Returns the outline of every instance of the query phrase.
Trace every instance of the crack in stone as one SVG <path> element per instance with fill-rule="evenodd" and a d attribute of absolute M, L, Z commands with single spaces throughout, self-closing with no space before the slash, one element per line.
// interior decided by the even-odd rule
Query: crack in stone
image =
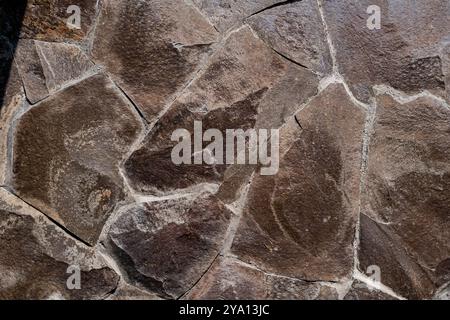
<path fill-rule="evenodd" d="M 244 20 L 248 19 L 263 12 L 277 7 L 291 4 L 303 1 L 304 0 L 289 0 L 277 3 L 276 3 L 272 5 L 257 11 L 258 12 L 253 13 L 245 18 Z"/>

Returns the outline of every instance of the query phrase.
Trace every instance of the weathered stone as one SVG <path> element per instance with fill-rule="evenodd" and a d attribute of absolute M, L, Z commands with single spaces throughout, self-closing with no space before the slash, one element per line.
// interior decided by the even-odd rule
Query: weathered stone
<path fill-rule="evenodd" d="M 383 283 L 406 297 L 424 298 L 432 296 L 435 284 L 439 286 L 450 280 L 449 258 L 450 254 L 450 218 L 449 214 L 450 202 L 450 165 L 448 160 L 450 152 L 450 110 L 435 99 L 425 97 L 401 104 L 388 95 L 377 96 L 377 112 L 369 149 L 368 173 L 362 200 L 362 211 L 376 221 L 361 227 L 365 242 L 361 248 L 361 259 L 367 263 L 379 265 L 385 275 Z M 406 260 L 415 267 L 404 268 Z"/>
<path fill-rule="evenodd" d="M 450 44 L 448 44 L 448 45 L 444 47 L 442 55 L 443 63 L 442 62 L 443 68 L 443 72 L 445 77 L 446 95 L 447 102 L 450 103 Z"/>
<path fill-rule="evenodd" d="M 249 0 L 245 1 L 223 0 L 192 0 L 211 20 L 219 31 L 224 32 L 233 27 L 236 27 L 242 24 L 246 18 L 267 8 L 269 8 L 277 4 L 281 4 L 287 1 L 282 0 Z"/>
<path fill-rule="evenodd" d="M 392 296 L 378 290 L 374 288 L 368 286 L 364 283 L 355 279 L 348 293 L 345 295 L 344 300 L 398 300 Z"/>
<path fill-rule="evenodd" d="M 231 213 L 224 205 L 213 196 L 202 195 L 193 197 L 138 204 L 120 212 L 109 233 L 110 244 L 119 262 L 127 273 L 131 282 L 148 289 L 165 297 L 173 298 L 179 297 L 191 288 L 205 272 L 218 254 L 220 249 L 223 244 Z"/>
<path fill-rule="evenodd" d="M 301 127 L 293 119 L 280 131 L 280 169 L 275 176 L 261 176 L 256 173 L 251 185 L 245 210 L 232 247 L 232 252 L 242 260 L 271 273 L 308 280 L 339 281 L 350 276 L 353 265 L 353 240 L 358 209 L 362 140 L 365 118 L 364 113 L 351 101 L 342 85 L 332 85 L 317 97 L 304 109 L 296 115 Z"/>
<path fill-rule="evenodd" d="M 2 244 L 0 248 L 0 299 L 99 299 L 105 297 L 116 288 L 119 278 L 117 274 L 105 264 L 102 258 L 91 249 L 77 242 L 49 221 L 46 217 L 13 196 L 3 189 L 0 189 L 0 240 Z M 74 274 L 72 269 L 67 270 L 71 265 L 80 270 L 80 290 L 70 290 L 67 285 L 69 277 Z"/>
<path fill-rule="evenodd" d="M 226 258 L 222 258 L 217 260 L 210 269 L 193 289 L 184 297 L 188 299 L 229 300 L 259 300 L 263 299 L 280 300 L 305 300 L 328 299 L 337 299 L 337 293 L 335 289 L 331 287 L 317 283 L 310 283 L 295 279 L 276 276 L 267 274 L 255 268 L 251 267 L 233 259 Z"/>
<path fill-rule="evenodd" d="M 31 103 L 35 104 L 68 83 L 81 77 L 94 67 L 85 54 L 75 45 L 52 43 L 30 40 L 21 40 L 16 51 L 16 60 L 25 88 L 27 96 Z"/>
<path fill-rule="evenodd" d="M 248 19 L 248 23 L 265 42 L 275 50 L 280 53 L 298 63 L 310 69 L 323 74 L 331 72 L 332 63 L 324 30 L 320 14 L 316 0 L 304 0 L 299 2 L 295 2 L 264 11 Z"/>
<path fill-rule="evenodd" d="M 137 136 L 141 128 L 141 122 L 128 103 L 108 79 L 102 75 L 95 75 L 61 92 L 33 107 L 21 117 L 18 122 L 14 139 L 14 150 L 12 186 L 20 197 L 40 210 L 88 243 L 95 243 L 105 221 L 118 202 L 124 199 L 123 182 L 120 176 L 118 167 L 129 147 Z"/>
<path fill-rule="evenodd" d="M 123 283 L 117 288 L 117 290 L 107 299 L 112 300 L 163 300 L 157 296 L 156 295 L 140 289 L 136 287 Z"/>
<path fill-rule="evenodd" d="M 226 129 L 246 129 L 255 127 L 275 128 L 281 125 L 287 117 L 293 114 L 298 106 L 317 91 L 318 79 L 314 74 L 287 61 L 279 56 L 253 35 L 249 28 L 245 27 L 229 37 L 223 48 L 214 55 L 205 71 L 191 84 L 183 95 L 179 97 L 170 110 L 163 116 L 138 150 L 133 153 L 124 166 L 133 188 L 141 192 L 164 193 L 187 188 L 199 183 L 222 183 L 228 165 L 175 165 L 171 160 L 171 152 L 176 143 L 171 141 L 171 135 L 175 129 L 183 128 L 193 133 L 194 121 L 202 121 L 203 130 L 215 128 L 224 133 Z M 236 183 L 231 187 L 236 193 Z M 147 164 L 152 163 L 152 168 Z M 234 197 L 231 193 L 228 197 Z"/>
<path fill-rule="evenodd" d="M 29 1 L 18 0 L 27 4 L 21 30 L 21 38 L 28 39 L 33 39 L 47 41 L 55 41 L 59 42 L 66 41 L 81 41 L 85 39 L 91 30 L 95 20 L 97 4 L 99 0 L 27 0 Z M 77 6 L 80 11 L 80 28 L 71 28 L 67 21 L 72 22 L 69 18 L 76 12 L 69 10 L 69 6 Z"/>
<path fill-rule="evenodd" d="M 197 9 L 184 1 L 170 0 L 131 1 L 119 0 L 113 0 L 104 4 L 96 31 L 93 54 L 96 61 L 104 65 L 116 81 L 139 106 L 148 121 L 153 121 L 169 102 L 173 101 L 174 94 L 185 86 L 193 77 L 203 59 L 207 56 L 211 46 L 217 39 L 217 33 L 211 24 L 199 13 Z"/>
<path fill-rule="evenodd" d="M 408 92 L 414 92 L 424 89 L 440 92 L 444 91 L 444 80 L 441 67 L 442 63 L 439 54 L 441 42 L 448 40 L 450 36 L 450 20 L 448 16 L 450 5 L 449 1 L 431 1 L 421 0 L 407 3 L 378 0 L 369 0 L 357 1 L 346 0 L 342 1 L 322 1 L 328 26 L 335 47 L 340 72 L 344 75 L 356 97 L 367 102 L 372 94 L 371 85 L 386 83 L 397 89 Z M 378 5 L 381 9 L 381 29 L 370 30 L 367 25 L 370 16 L 367 12 L 370 5 Z"/>

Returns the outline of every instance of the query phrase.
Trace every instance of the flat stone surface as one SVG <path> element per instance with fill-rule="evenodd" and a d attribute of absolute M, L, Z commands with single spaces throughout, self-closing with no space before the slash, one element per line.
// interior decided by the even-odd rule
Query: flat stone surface
<path fill-rule="evenodd" d="M 109 298 L 108 296 L 108 300 L 163 300 L 160 298 L 156 295 L 140 289 L 136 287 L 124 283 L 123 282 Z"/>
<path fill-rule="evenodd" d="M 350 277 L 353 265 L 353 240 L 359 204 L 359 190 L 362 140 L 365 118 L 364 112 L 352 103 L 342 85 L 331 85 L 296 116 L 301 124 L 302 128 L 293 119 L 280 131 L 280 169 L 275 176 L 263 176 L 255 174 L 250 189 L 246 206 L 231 251 L 242 260 L 269 272 L 281 275 L 308 280 L 337 281 Z"/>
<path fill-rule="evenodd" d="M 172 101 L 176 92 L 184 87 L 193 78 L 203 59 L 207 57 L 211 44 L 217 41 L 217 33 L 214 28 L 200 13 L 197 9 L 184 1 L 170 0 L 152 0 L 148 1 L 128 0 L 113 0 L 103 4 L 99 22 L 96 29 L 93 55 L 96 61 L 106 67 L 120 86 L 138 105 L 149 122 L 154 121 L 160 112 Z"/>
<path fill-rule="evenodd" d="M 26 10 L 24 14 L 21 32 L 21 38 L 60 42 L 69 41 L 75 41 L 79 42 L 86 39 L 94 24 L 96 15 L 97 0 L 30 0 L 26 1 L 22 0 L 17 0 L 26 3 Z M 69 19 L 74 13 L 73 11 L 67 12 L 70 6 L 77 6 L 80 10 L 80 28 L 71 28 L 68 23 Z"/>
<path fill-rule="evenodd" d="M 223 0 L 192 0 L 209 18 L 214 24 L 219 31 L 224 32 L 234 27 L 239 27 L 244 21 L 248 17 L 267 8 L 271 7 L 275 5 L 284 3 L 284 0 L 249 0 L 245 1 Z"/>
<path fill-rule="evenodd" d="M 109 242 L 119 262 L 127 273 L 130 280 L 140 286 L 167 298 L 176 298 L 181 296 L 193 286 L 206 271 L 220 251 L 224 241 L 231 213 L 217 198 L 204 194 L 199 196 L 170 200 L 137 204 L 121 211 L 109 232 Z"/>
<path fill-rule="evenodd" d="M 264 11 L 251 17 L 247 21 L 260 37 L 271 47 L 278 52 L 298 63 L 310 69 L 323 74 L 331 73 L 332 63 L 325 32 L 322 23 L 322 21 L 316 0 L 302 0 L 304 1 L 295 2 Z"/>
<path fill-rule="evenodd" d="M 21 117 L 15 130 L 13 173 L 11 184 L 16 193 L 24 200 L 43 212 L 83 240 L 91 244 L 95 243 L 104 223 L 117 204 L 126 198 L 118 167 L 129 147 L 137 137 L 141 129 L 141 121 L 110 81 L 102 75 L 95 75 L 57 94 L 32 108 Z"/>
<path fill-rule="evenodd" d="M 79 243 L 53 224 L 44 216 L 4 190 L 0 188 L 0 240 L 2 244 L 0 248 L 0 299 L 77 299 L 99 299 L 105 297 L 117 287 L 119 277 L 93 250 Z M 66 271 L 71 266 L 77 266 L 80 271 L 80 290 L 68 290 L 67 282 L 72 273 Z"/>
<path fill-rule="evenodd" d="M 259 300 L 263 299 L 276 300 L 306 300 L 337 299 L 337 293 L 335 289 L 329 286 L 316 283 L 310 283 L 295 279 L 281 277 L 274 275 L 270 275 L 236 260 L 227 258 L 220 258 L 214 263 L 210 269 L 194 288 L 186 295 L 185 299 L 196 300 L 200 299 L 213 300 Z"/>
<path fill-rule="evenodd" d="M 450 149 L 450 110 L 435 99 L 424 97 L 402 104 L 387 95 L 382 95 L 377 98 L 377 112 L 369 148 L 368 172 L 362 200 L 362 211 L 377 222 L 367 223 L 367 227 L 362 226 L 362 235 L 366 234 L 366 243 L 361 248 L 361 259 L 367 263 L 379 265 L 385 274 L 385 284 L 406 297 L 429 298 L 435 288 L 434 282 L 439 286 L 450 280 L 449 258 L 450 254 L 450 218 L 448 214 L 450 202 L 450 166 L 448 161 Z M 407 268 L 403 266 L 403 258 L 416 267 Z M 395 273 L 405 274 L 403 279 Z M 384 235 L 378 238 L 377 233 Z"/>
<path fill-rule="evenodd" d="M 175 165 L 170 158 L 172 148 L 178 143 L 171 141 L 172 131 L 183 128 L 193 133 L 194 121 L 202 121 L 203 131 L 212 128 L 218 129 L 225 135 L 225 129 L 276 128 L 283 124 L 286 118 L 292 115 L 301 103 L 317 92 L 318 79 L 314 74 L 280 57 L 253 35 L 249 28 L 245 27 L 230 36 L 222 49 L 214 55 L 205 71 L 191 84 L 183 95 L 179 97 L 172 107 L 160 120 L 149 134 L 139 149 L 134 152 L 125 164 L 125 169 L 131 185 L 137 191 L 147 193 L 169 193 L 179 189 L 184 189 L 200 183 L 222 183 L 227 169 L 227 165 Z M 237 179 L 235 186 L 240 184 L 241 180 Z M 152 168 L 147 164 L 152 163 Z M 234 194 L 228 197 L 234 198 Z"/>
<path fill-rule="evenodd" d="M 377 84 L 384 83 L 392 86 L 397 89 L 412 93 L 425 89 L 442 93 L 445 89 L 442 71 L 442 63 L 439 51 L 444 42 L 450 40 L 450 21 L 447 16 L 450 9 L 450 3 L 446 1 L 429 1 L 423 0 L 405 3 L 401 2 L 390 2 L 379 0 L 365 0 L 356 2 L 349 0 L 342 1 L 323 1 L 323 5 L 326 19 L 337 54 L 337 60 L 340 71 L 344 76 L 358 99 L 368 101 L 372 93 L 371 86 Z M 367 10 L 370 5 L 378 5 L 381 10 L 381 29 L 370 30 L 367 26 L 368 17 Z"/>
<path fill-rule="evenodd" d="M 348 293 L 345 295 L 344 300 L 397 300 L 396 298 L 374 288 L 368 286 L 364 283 L 355 279 Z"/>

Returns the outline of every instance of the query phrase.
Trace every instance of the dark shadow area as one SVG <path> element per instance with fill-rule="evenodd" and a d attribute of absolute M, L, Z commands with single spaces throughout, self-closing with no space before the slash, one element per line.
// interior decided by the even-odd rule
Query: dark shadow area
<path fill-rule="evenodd" d="M 11 73 L 14 55 L 19 39 L 23 20 L 28 0 L 0 0 L 0 106 L 2 106 L 4 102 L 7 85 Z"/>

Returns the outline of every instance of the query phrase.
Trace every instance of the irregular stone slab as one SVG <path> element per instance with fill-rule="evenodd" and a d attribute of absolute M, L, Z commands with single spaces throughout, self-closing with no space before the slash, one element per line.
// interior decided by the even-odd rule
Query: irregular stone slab
<path fill-rule="evenodd" d="M 271 47 L 278 52 L 298 63 L 310 69 L 323 74 L 331 73 L 332 63 L 322 21 L 316 0 L 304 0 L 299 2 L 295 2 L 264 11 L 259 14 L 253 16 L 247 20 L 249 24 L 264 41 Z"/>
<path fill-rule="evenodd" d="M 313 73 L 282 58 L 265 45 L 261 40 L 254 36 L 249 28 L 245 27 L 228 38 L 223 48 L 214 55 L 205 71 L 191 84 L 183 95 L 179 97 L 172 107 L 161 119 L 147 137 L 140 149 L 134 152 L 125 164 L 125 169 L 131 185 L 136 190 L 147 193 L 168 193 L 180 189 L 188 188 L 200 183 L 222 183 L 228 165 L 175 165 L 171 159 L 171 151 L 177 143 L 171 141 L 171 135 L 177 129 L 184 128 L 193 134 L 194 121 L 202 121 L 203 130 L 215 128 L 225 134 L 225 129 L 245 129 L 256 127 L 275 128 L 281 125 L 287 117 L 292 115 L 297 107 L 309 97 L 315 94 L 317 90 L 318 79 Z M 235 187 L 239 182 L 231 185 L 235 193 L 240 189 Z M 233 198 L 235 194 L 227 196 Z"/>
<path fill-rule="evenodd" d="M 231 249 L 233 253 L 242 260 L 268 272 L 291 277 L 313 281 L 340 281 L 349 277 L 353 266 L 353 241 L 359 205 L 359 192 L 362 140 L 365 119 L 365 115 L 350 99 L 342 85 L 331 85 L 300 112 L 296 116 L 302 127 L 293 119 L 280 131 L 280 169 L 275 176 L 262 176 L 255 174 L 249 191 L 247 204 Z"/>
<path fill-rule="evenodd" d="M 447 103 L 450 103 L 450 44 L 443 49 L 442 57 L 443 59 L 443 72 L 445 76 L 446 95 Z"/>
<path fill-rule="evenodd" d="M 108 300 L 162 300 L 162 299 L 155 295 L 146 291 L 140 289 L 136 287 L 123 283 L 117 288 L 117 289 L 114 293 L 114 294 L 109 297 Z"/>
<path fill-rule="evenodd" d="M 33 39 L 47 41 L 54 41 L 58 42 L 69 41 L 80 41 L 85 40 L 92 28 L 95 20 L 96 14 L 97 0 L 18 0 L 18 2 L 25 2 L 26 8 L 21 30 L 21 38 L 26 39 Z M 71 28 L 68 23 L 72 21 L 71 16 L 77 12 L 68 10 L 70 6 L 77 6 L 80 11 L 80 28 Z"/>
<path fill-rule="evenodd" d="M 205 272 L 218 254 L 223 244 L 231 213 L 224 205 L 213 196 L 202 195 L 194 197 L 138 204 L 128 208 L 119 213 L 117 220 L 113 223 L 109 233 L 110 243 L 121 266 L 127 273 L 131 282 L 141 286 L 167 298 L 174 298 L 179 297 L 191 288 Z"/>
<path fill-rule="evenodd" d="M 210 19 L 219 31 L 224 32 L 233 27 L 236 27 L 242 24 L 245 19 L 260 11 L 273 6 L 277 4 L 281 4 L 287 1 L 282 0 L 249 0 L 245 1 L 223 0 L 192 0 Z"/>
<path fill-rule="evenodd" d="M 0 189 L 0 240 L 2 244 L 0 248 L 0 299 L 7 299 L 100 299 L 106 297 L 118 284 L 119 276 L 105 264 L 102 258 L 91 249 L 79 243 L 49 221 L 46 217 L 13 196 L 3 189 Z M 72 266 L 80 270 L 80 289 L 69 290 L 67 283 L 74 284 L 68 278 L 75 273 L 69 268 Z"/>
<path fill-rule="evenodd" d="M 397 89 L 407 92 L 415 92 L 425 89 L 441 92 L 444 90 L 444 81 L 441 67 L 442 63 L 439 54 L 441 43 L 450 39 L 450 21 L 448 17 L 450 6 L 448 1 L 431 1 L 422 0 L 406 3 L 377 0 L 369 0 L 357 1 L 346 0 L 344 1 L 323 1 L 323 6 L 326 18 L 336 51 L 337 59 L 340 71 L 345 77 L 357 98 L 367 102 L 372 94 L 371 85 L 386 83 Z M 367 26 L 368 15 L 367 10 L 370 5 L 378 5 L 381 9 L 381 29 L 370 30 Z"/>
<path fill-rule="evenodd" d="M 369 149 L 369 157 L 367 179 L 362 200 L 363 212 L 379 223 L 372 223 L 367 229 L 368 237 L 375 232 L 382 233 L 386 241 L 390 242 L 390 249 L 379 248 L 383 252 L 376 252 L 373 242 L 381 242 L 375 236 L 369 237 L 366 247 L 361 248 L 361 256 L 366 257 L 367 263 L 378 264 L 390 277 L 385 276 L 385 284 L 406 297 L 427 298 L 433 293 L 434 286 L 431 282 L 436 282 L 439 286 L 450 280 L 450 268 L 444 266 L 449 266 L 450 248 L 450 218 L 448 214 L 450 205 L 450 166 L 449 162 L 450 138 L 450 110 L 435 99 L 424 97 L 402 104 L 387 95 L 382 95 L 377 98 L 377 112 Z M 407 254 L 412 264 L 416 265 L 417 271 L 412 268 L 406 271 L 398 270 L 411 280 L 401 279 L 392 269 L 403 260 L 392 261 L 398 251 L 403 251 Z M 426 272 L 429 276 L 417 276 Z"/>
<path fill-rule="evenodd" d="M 139 106 L 148 121 L 153 121 L 169 102 L 173 101 L 173 95 L 191 80 L 202 61 L 210 50 L 210 45 L 217 40 L 217 33 L 211 24 L 199 13 L 197 9 L 184 1 L 172 0 L 131 1 L 119 0 L 105 2 L 102 8 L 100 19 L 96 30 L 93 55 L 96 61 L 104 65 L 116 81 Z"/>
<path fill-rule="evenodd" d="M 128 149 L 142 129 L 141 121 L 124 98 L 104 75 L 95 75 L 59 93 L 30 109 L 18 122 L 14 139 L 13 174 L 11 185 L 20 197 L 43 212 L 83 240 L 91 244 L 95 243 L 108 216 L 119 202 L 125 198 L 122 181 L 118 167 Z"/>
<path fill-rule="evenodd" d="M 186 295 L 185 299 L 196 300 L 261 300 L 265 299 L 276 300 L 304 300 L 337 299 L 337 293 L 335 289 L 331 287 L 317 283 L 310 283 L 295 279 L 276 276 L 267 274 L 255 268 L 250 267 L 233 259 L 223 258 L 217 260 L 211 268 L 193 289 Z"/>
<path fill-rule="evenodd" d="M 85 54 L 75 45 L 52 43 L 30 40 L 21 40 L 16 51 L 16 62 L 25 87 L 26 94 L 31 103 L 34 104 L 47 97 L 68 83 L 81 77 L 92 69 L 93 65 Z"/>
<path fill-rule="evenodd" d="M 364 283 L 357 280 L 355 280 L 352 285 L 348 293 L 345 295 L 344 300 L 397 300 L 396 298 L 383 292 L 368 286 Z"/>

